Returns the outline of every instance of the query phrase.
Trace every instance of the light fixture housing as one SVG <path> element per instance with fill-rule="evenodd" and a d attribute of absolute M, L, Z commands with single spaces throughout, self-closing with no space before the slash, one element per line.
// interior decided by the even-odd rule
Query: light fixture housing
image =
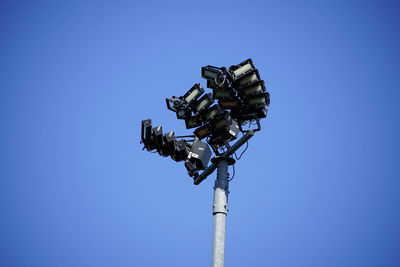
<path fill-rule="evenodd" d="M 204 93 L 204 88 L 203 90 L 202 86 L 198 83 L 194 85 L 193 86 L 186 94 L 181 97 L 182 100 L 186 102 L 187 105 L 189 105 L 193 102 L 197 100 L 201 95 L 202 94 Z"/>
<path fill-rule="evenodd" d="M 194 177 L 198 176 L 198 170 L 196 164 L 191 162 L 187 160 L 188 161 L 185 161 L 184 165 L 188 172 L 188 174 L 190 177 Z"/>
<path fill-rule="evenodd" d="M 251 95 L 244 98 L 244 102 L 245 106 L 247 106 L 252 109 L 255 109 L 259 107 L 267 107 L 265 106 L 269 105 L 269 93 L 267 92 L 260 92 Z"/>
<path fill-rule="evenodd" d="M 208 123 L 198 128 L 193 132 L 200 140 L 206 137 L 211 135 L 213 131 L 212 125 Z"/>
<path fill-rule="evenodd" d="M 154 127 L 152 131 L 153 131 L 153 135 L 155 144 L 155 147 L 159 155 L 164 156 L 169 156 L 165 153 L 163 135 L 162 126 L 156 126 L 158 127 Z"/>
<path fill-rule="evenodd" d="M 232 87 L 224 86 L 226 87 L 219 87 L 213 88 L 213 95 L 214 99 L 228 99 L 234 97 L 236 94 Z"/>
<path fill-rule="evenodd" d="M 190 116 L 185 119 L 185 125 L 187 129 L 189 129 L 201 126 L 203 123 L 203 122 L 199 116 Z"/>
<path fill-rule="evenodd" d="M 181 107 L 181 104 L 182 100 L 174 96 L 171 97 L 165 99 L 168 110 L 170 110 L 174 112 L 176 112 L 179 107 L 180 105 Z"/>
<path fill-rule="evenodd" d="M 181 161 L 186 160 L 188 156 L 189 152 L 189 148 L 185 140 L 176 140 L 175 145 L 175 149 L 174 153 L 171 156 L 172 159 L 178 162 Z"/>
<path fill-rule="evenodd" d="M 202 115 L 202 119 L 207 122 L 209 122 L 211 121 L 223 113 L 223 111 L 218 104 L 214 104 L 214 105 L 207 109 L 208 110 L 203 111 Z"/>
<path fill-rule="evenodd" d="M 230 76 L 231 74 L 232 79 L 234 82 L 242 76 L 246 74 L 255 69 L 254 65 L 251 59 L 248 59 L 242 62 L 237 65 L 234 65 L 229 68 Z"/>
<path fill-rule="evenodd" d="M 201 70 L 201 74 L 204 79 L 212 81 L 213 79 L 214 81 L 217 79 L 221 76 L 223 75 L 223 69 L 213 66 L 209 65 L 208 66 L 202 67 Z"/>
<path fill-rule="evenodd" d="M 204 170 L 207 166 L 210 159 L 212 153 L 211 150 L 207 144 L 198 140 L 195 140 L 192 145 L 191 149 L 188 156 L 188 160 L 194 164 L 196 165 L 197 169 L 202 170 Z"/>
<path fill-rule="evenodd" d="M 250 71 L 243 75 L 235 81 L 235 86 L 237 89 L 239 91 L 251 84 L 252 84 L 261 80 L 258 70 L 254 69 L 255 70 Z"/>
<path fill-rule="evenodd" d="M 192 114 L 192 112 L 190 108 L 186 107 L 182 107 L 180 108 L 176 111 L 176 115 L 178 119 L 184 119 L 189 118 Z"/>
<path fill-rule="evenodd" d="M 218 149 L 223 146 L 228 144 L 231 141 L 237 138 L 240 131 L 239 124 L 235 120 L 228 116 L 228 117 L 224 118 L 219 122 L 217 123 L 220 125 L 216 125 L 214 133 L 211 136 L 208 141 L 208 142 L 216 153 L 218 153 Z"/>
<path fill-rule="evenodd" d="M 262 93 L 266 92 L 265 85 L 263 80 L 260 80 L 247 85 L 246 87 L 241 88 L 239 92 L 240 96 L 245 97 L 246 97 Z"/>
<path fill-rule="evenodd" d="M 213 104 L 214 100 L 212 93 L 207 93 L 209 94 L 206 94 L 197 101 L 194 104 L 193 102 L 192 108 L 194 112 L 194 113 L 199 114 Z"/>
<path fill-rule="evenodd" d="M 213 89 L 219 86 L 217 84 L 215 81 L 216 80 L 207 80 L 207 88 Z"/>
<path fill-rule="evenodd" d="M 152 135 L 152 123 L 151 119 L 146 119 L 148 120 L 142 120 L 141 131 L 141 140 L 147 150 L 150 151 L 155 149 L 155 144 L 154 139 Z"/>
<path fill-rule="evenodd" d="M 175 151 L 176 143 L 176 139 L 173 131 L 170 132 L 164 135 L 164 141 L 163 139 L 164 145 L 164 153 L 170 156 L 172 156 Z"/>

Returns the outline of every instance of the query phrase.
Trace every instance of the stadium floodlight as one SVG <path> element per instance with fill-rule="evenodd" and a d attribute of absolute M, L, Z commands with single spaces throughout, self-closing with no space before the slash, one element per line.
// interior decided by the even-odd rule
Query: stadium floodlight
<path fill-rule="evenodd" d="M 214 123 L 216 131 L 217 129 L 221 135 L 224 135 L 224 137 L 227 141 L 231 141 L 237 138 L 239 131 L 238 123 L 228 115 L 218 120 Z"/>
<path fill-rule="evenodd" d="M 240 130 L 239 125 L 235 120 L 228 116 L 229 117 L 222 118 L 216 121 L 215 124 L 215 130 L 209 139 L 208 142 L 213 149 L 216 154 L 218 155 L 219 153 L 218 149 L 224 146 L 225 146 L 231 141 L 237 138 L 239 134 Z"/>
<path fill-rule="evenodd" d="M 233 80 L 236 81 L 238 78 L 255 69 L 254 65 L 251 59 L 248 59 L 244 61 L 238 64 L 239 65 L 234 65 L 229 68 L 229 71 Z"/>
<path fill-rule="evenodd" d="M 196 102 L 193 105 L 193 111 L 198 114 L 200 114 L 203 110 L 207 109 L 210 105 L 212 105 L 214 101 L 213 96 L 211 93 L 207 93 L 209 94 L 206 94 L 202 97 Z"/>
<path fill-rule="evenodd" d="M 190 116 L 185 119 L 185 125 L 187 129 L 189 129 L 201 126 L 203 123 L 203 122 L 199 116 Z"/>
<path fill-rule="evenodd" d="M 213 81 L 217 80 L 219 77 L 223 75 L 224 68 L 220 68 L 213 66 L 209 65 L 201 68 L 201 73 L 203 78 L 208 80 Z"/>
<path fill-rule="evenodd" d="M 175 151 L 176 143 L 176 139 L 173 131 L 170 132 L 164 135 L 164 140 L 165 154 L 172 156 Z"/>
<path fill-rule="evenodd" d="M 261 81 L 257 81 L 248 85 L 240 90 L 239 93 L 241 96 L 245 97 L 256 94 L 265 92 L 266 91 L 265 87 L 264 82 L 262 79 Z"/>
<path fill-rule="evenodd" d="M 209 108 L 210 109 L 205 110 L 202 114 L 202 119 L 207 122 L 211 121 L 223 112 L 219 105 L 217 104 L 214 105 Z"/>
<path fill-rule="evenodd" d="M 235 87 L 237 87 L 239 91 L 240 90 L 245 87 L 252 83 L 257 82 L 261 80 L 258 70 L 253 70 L 243 75 L 235 81 Z"/>
<path fill-rule="evenodd" d="M 154 128 L 153 129 L 153 135 L 155 143 L 155 145 L 156 149 L 159 154 L 159 155 L 164 156 L 168 156 L 165 152 L 164 142 L 163 135 L 162 126 L 158 126 Z"/>
<path fill-rule="evenodd" d="M 179 98 L 177 98 L 173 96 L 174 97 L 166 98 L 166 100 L 167 108 L 172 111 L 175 112 L 178 119 L 185 119 L 192 115 L 190 114 L 192 113 L 190 109 L 187 105 L 185 101 Z"/>
<path fill-rule="evenodd" d="M 197 177 L 198 175 L 198 170 L 196 164 L 191 162 L 188 160 L 186 160 L 184 164 L 184 165 L 186 168 L 188 172 L 188 175 L 191 177 Z"/>
<path fill-rule="evenodd" d="M 181 104 L 182 100 L 174 96 L 172 97 L 166 98 L 165 101 L 166 99 L 167 108 L 172 111 L 175 112 L 177 112 L 177 110 Z"/>
<path fill-rule="evenodd" d="M 251 108 L 266 107 L 269 103 L 269 94 L 266 92 L 261 92 L 249 96 L 244 99 L 245 106 L 246 105 L 247 105 Z"/>
<path fill-rule="evenodd" d="M 213 88 L 213 97 L 216 99 L 229 99 L 235 96 L 236 94 L 231 87 L 215 87 L 217 88 Z"/>
<path fill-rule="evenodd" d="M 191 108 L 186 107 L 182 107 L 177 110 L 176 115 L 178 119 L 185 119 L 190 117 L 192 113 L 190 109 Z"/>
<path fill-rule="evenodd" d="M 194 132 L 195 136 L 199 138 L 200 140 L 212 134 L 212 127 L 209 123 L 197 128 Z"/>
<path fill-rule="evenodd" d="M 172 159 L 178 162 L 181 161 L 186 160 L 188 156 L 189 152 L 189 148 L 187 145 L 185 140 L 176 140 L 175 147 L 175 151 L 171 156 Z"/>
<path fill-rule="evenodd" d="M 192 145 L 191 149 L 188 156 L 188 160 L 192 163 L 196 165 L 197 169 L 202 170 L 204 170 L 207 166 L 210 159 L 212 153 L 207 143 L 202 142 L 198 140 L 195 140 Z"/>
<path fill-rule="evenodd" d="M 152 123 L 150 119 L 146 119 L 148 120 L 142 120 L 141 135 L 141 141 L 144 145 L 144 148 L 142 149 L 148 149 L 146 150 L 150 151 L 155 149 L 155 143 L 152 134 Z"/>
<path fill-rule="evenodd" d="M 146 119 L 148 120 L 142 120 L 141 135 L 141 139 L 142 143 L 146 146 L 147 142 L 148 144 L 151 139 L 151 136 L 152 124 L 150 119 Z"/>
<path fill-rule="evenodd" d="M 200 95 L 204 93 L 204 90 L 200 84 L 195 84 L 186 94 L 182 96 L 182 100 L 184 100 L 188 106 L 189 105 L 194 101 L 197 100 L 200 96 Z"/>

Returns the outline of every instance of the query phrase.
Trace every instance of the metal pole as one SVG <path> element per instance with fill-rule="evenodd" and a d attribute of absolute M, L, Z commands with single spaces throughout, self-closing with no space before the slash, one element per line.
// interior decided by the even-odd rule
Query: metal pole
<path fill-rule="evenodd" d="M 226 218 L 228 211 L 228 189 L 229 185 L 228 176 L 228 163 L 227 159 L 221 158 L 218 163 L 218 167 L 217 178 L 215 182 L 214 191 L 214 201 L 213 205 L 214 225 L 213 244 L 212 263 L 212 267 L 224 267 L 224 250 L 225 240 Z"/>

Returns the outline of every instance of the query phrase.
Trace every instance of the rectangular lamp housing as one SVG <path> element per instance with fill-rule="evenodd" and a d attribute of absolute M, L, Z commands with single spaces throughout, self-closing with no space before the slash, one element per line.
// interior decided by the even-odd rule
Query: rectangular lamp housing
<path fill-rule="evenodd" d="M 147 150 L 150 151 L 155 149 L 155 143 L 152 134 L 152 124 L 151 119 L 146 119 L 148 120 L 142 120 L 141 134 L 141 138 L 142 142 Z"/>
<path fill-rule="evenodd" d="M 231 66 L 229 69 L 233 81 L 235 81 L 247 73 L 255 69 L 254 65 L 251 59 L 248 59 L 242 62 L 237 65 Z"/>
<path fill-rule="evenodd" d="M 196 84 L 181 98 L 188 104 L 186 105 L 190 105 L 193 101 L 197 100 L 200 96 L 200 95 L 204 93 L 204 90 L 200 84 Z"/>
<path fill-rule="evenodd" d="M 212 93 L 208 93 L 202 97 L 196 102 L 193 105 L 193 109 L 195 113 L 199 114 L 204 110 L 206 109 L 213 104 L 214 101 Z"/>
<path fill-rule="evenodd" d="M 265 85 L 263 80 L 261 80 L 250 84 L 247 86 L 240 89 L 239 94 L 243 97 L 245 97 L 261 93 L 266 92 Z"/>
<path fill-rule="evenodd" d="M 209 66 L 204 67 L 203 66 L 201 70 L 202 78 L 203 78 L 207 80 L 215 80 L 222 75 L 222 73 L 221 69 L 218 68 L 213 66 L 207 65 Z"/>
<path fill-rule="evenodd" d="M 197 169 L 202 170 L 204 170 L 207 166 L 212 154 L 211 150 L 207 144 L 198 140 L 195 140 L 190 151 L 188 156 L 188 160 L 196 165 Z"/>
<path fill-rule="evenodd" d="M 258 70 L 253 70 L 238 78 L 235 82 L 235 87 L 236 87 L 238 91 L 252 83 L 257 82 L 261 80 Z"/>
<path fill-rule="evenodd" d="M 170 132 L 164 135 L 164 149 L 165 154 L 169 155 L 170 157 L 175 151 L 176 141 L 175 136 L 173 131 Z"/>
<path fill-rule="evenodd" d="M 194 133 L 200 140 L 212 134 L 212 128 L 210 124 L 206 124 L 198 128 L 194 131 Z"/>
<path fill-rule="evenodd" d="M 189 151 L 189 149 L 186 144 L 185 140 L 176 140 L 175 146 L 175 150 L 171 157 L 174 160 L 178 162 L 178 161 L 182 161 L 187 159 Z"/>
<path fill-rule="evenodd" d="M 185 125 L 187 129 L 189 129 L 201 126 L 203 123 L 200 117 L 198 116 L 190 116 L 185 119 Z"/>
<path fill-rule="evenodd" d="M 207 122 L 209 122 L 211 121 L 223 112 L 219 105 L 217 104 L 214 105 L 209 108 L 210 109 L 205 110 L 202 114 L 202 119 Z"/>

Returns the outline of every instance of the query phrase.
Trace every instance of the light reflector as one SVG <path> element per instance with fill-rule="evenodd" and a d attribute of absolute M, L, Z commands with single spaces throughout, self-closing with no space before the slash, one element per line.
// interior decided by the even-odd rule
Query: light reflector
<path fill-rule="evenodd" d="M 194 131 L 194 133 L 200 140 L 212 134 L 212 128 L 210 124 L 206 124 L 198 128 Z"/>
<path fill-rule="evenodd" d="M 208 108 L 214 101 L 213 96 L 211 93 L 209 93 L 200 98 L 196 103 L 195 102 L 193 108 L 195 112 L 195 113 L 199 114 L 200 113 L 204 110 Z"/>
<path fill-rule="evenodd" d="M 215 104 L 207 110 L 206 109 L 203 113 L 203 120 L 208 122 L 212 120 L 217 117 L 217 116 L 221 114 L 222 111 L 218 104 Z"/>
<path fill-rule="evenodd" d="M 202 125 L 203 123 L 199 116 L 191 116 L 185 119 L 185 124 L 187 129 L 198 127 Z"/>
<path fill-rule="evenodd" d="M 264 81 L 260 80 L 262 81 L 258 81 L 251 84 L 246 87 L 241 89 L 240 93 L 241 95 L 246 97 L 247 96 L 256 94 L 260 93 L 265 92 L 265 90 Z"/>
<path fill-rule="evenodd" d="M 259 75 L 258 70 L 253 70 L 244 75 L 238 79 L 236 80 L 235 85 L 238 89 L 239 90 L 248 85 L 261 80 Z"/>
<path fill-rule="evenodd" d="M 182 98 L 187 104 L 188 105 L 189 105 L 194 101 L 200 97 L 200 95 L 204 93 L 204 90 L 200 84 L 195 84 Z"/>
<path fill-rule="evenodd" d="M 249 72 L 255 69 L 254 65 L 251 59 L 248 59 L 242 62 L 237 65 L 231 66 L 229 69 L 232 77 L 234 81 L 238 79 L 240 76 L 244 75 Z"/>

